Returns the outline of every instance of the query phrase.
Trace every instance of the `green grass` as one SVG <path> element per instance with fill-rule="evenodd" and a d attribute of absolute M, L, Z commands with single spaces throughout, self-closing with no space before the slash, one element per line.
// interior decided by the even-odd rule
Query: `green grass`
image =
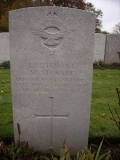
<path fill-rule="evenodd" d="M 112 69 L 108 70 L 106 69 L 102 70 L 98 69 L 94 69 L 93 78 L 93 87 L 92 96 L 91 109 L 90 128 L 90 132 L 89 136 L 93 138 L 106 136 L 109 138 L 115 138 L 120 137 L 120 132 L 113 121 L 110 120 L 110 114 L 107 103 L 111 106 L 112 109 L 117 108 L 120 115 L 120 108 L 118 105 L 118 99 L 115 88 L 118 87 L 120 88 L 120 70 L 118 69 Z M 0 137 L 13 137 L 13 128 L 12 109 L 10 79 L 10 70 L 8 69 L 0 69 Z"/>
<path fill-rule="evenodd" d="M 10 78 L 10 70 L 8 69 L 0 69 L 0 137 L 13 137 L 13 126 L 12 109 L 12 104 L 11 95 Z"/>
<path fill-rule="evenodd" d="M 106 136 L 110 138 L 120 137 L 120 132 L 113 121 L 110 120 L 110 113 L 108 107 L 108 103 L 113 111 L 115 107 L 117 109 L 119 114 L 120 114 L 120 108 L 118 105 L 118 99 L 115 88 L 117 87 L 120 88 L 120 70 L 118 69 L 112 69 L 108 70 L 106 69 L 102 70 L 98 69 L 94 69 L 93 80 L 92 99 L 91 106 L 91 110 L 90 129 L 90 137 L 101 137 Z"/>

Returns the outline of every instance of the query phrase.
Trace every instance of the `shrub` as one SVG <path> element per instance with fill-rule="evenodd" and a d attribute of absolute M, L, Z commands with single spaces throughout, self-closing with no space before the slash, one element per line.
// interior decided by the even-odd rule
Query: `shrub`
<path fill-rule="evenodd" d="M 96 68 L 100 68 L 105 67 L 105 65 L 103 61 L 101 60 L 97 61 L 96 60 L 93 64 L 93 67 Z"/>
<path fill-rule="evenodd" d="M 12 141 L 11 145 L 7 146 L 5 145 L 3 141 L 1 142 L 0 147 L 0 160 L 32 160 L 73 160 L 71 159 L 78 160 L 109 160 L 110 156 L 110 152 L 109 151 L 106 153 L 100 155 L 101 147 L 102 147 L 103 139 L 99 146 L 97 152 L 93 152 L 92 154 L 91 148 L 89 149 L 85 148 L 85 151 L 79 152 L 78 152 L 75 157 L 71 157 L 68 150 L 65 142 L 64 141 L 63 146 L 60 150 L 60 156 L 58 157 L 53 156 L 53 154 L 50 154 L 52 155 L 48 157 L 44 156 L 38 156 L 38 155 L 34 148 L 30 148 L 28 144 L 28 142 L 19 142 L 15 145 Z"/>
<path fill-rule="evenodd" d="M 55 157 L 51 154 L 51 157 L 50 158 L 43 156 L 42 155 L 42 159 L 47 160 L 60 160 L 58 159 L 63 160 L 73 160 L 71 159 L 78 160 L 104 160 L 102 159 L 107 160 L 109 160 L 110 156 L 110 152 L 100 155 L 101 147 L 102 147 L 103 139 L 99 146 L 97 152 L 93 152 L 92 154 L 91 148 L 89 149 L 85 148 L 85 151 L 80 152 L 82 153 L 78 152 L 77 154 L 74 158 L 70 157 L 69 150 L 68 150 L 65 142 L 64 141 L 63 146 L 60 150 L 60 156 L 59 158 Z"/>
<path fill-rule="evenodd" d="M 12 141 L 11 145 L 7 146 L 5 145 L 3 141 L 0 144 L 0 160 L 59 160 L 57 159 L 64 160 L 72 160 L 71 156 L 70 158 L 69 150 L 68 150 L 65 142 L 64 140 L 63 146 L 60 150 L 60 157 L 58 158 L 54 156 L 51 154 L 50 158 L 49 158 L 45 156 L 38 156 L 34 148 L 29 147 L 28 142 L 20 142 L 21 129 L 19 124 L 17 123 L 18 132 L 19 138 L 18 143 L 15 145 Z M 83 153 L 78 152 L 76 156 L 75 155 L 74 160 L 105 160 L 109 160 L 110 156 L 110 152 L 100 155 L 101 148 L 102 146 L 103 140 L 102 140 L 96 153 L 94 151 L 92 154 L 91 149 L 90 147 L 90 150 L 86 148 L 84 149 L 86 150 L 81 152 Z M 52 153 L 52 150 L 51 151 Z"/>
<path fill-rule="evenodd" d="M 5 61 L 0 64 L 0 68 L 10 68 L 10 61 Z"/>
<path fill-rule="evenodd" d="M 0 160 L 4 160 L 2 159 L 7 160 L 38 160 L 38 157 L 36 155 L 35 149 L 29 147 L 28 143 L 26 142 L 19 142 L 15 145 L 13 142 L 8 146 L 5 145 L 3 141 L 2 141 L 0 145 L 0 158 L 1 156 Z"/>
<path fill-rule="evenodd" d="M 108 103 L 109 110 L 111 114 L 111 115 L 110 119 L 116 123 L 116 125 L 120 131 L 120 115 L 119 115 L 117 110 L 116 109 L 115 107 L 114 110 L 111 110 L 110 106 Z M 116 90 L 118 97 L 118 104 L 120 108 L 120 92 L 119 88 L 116 88 Z"/>

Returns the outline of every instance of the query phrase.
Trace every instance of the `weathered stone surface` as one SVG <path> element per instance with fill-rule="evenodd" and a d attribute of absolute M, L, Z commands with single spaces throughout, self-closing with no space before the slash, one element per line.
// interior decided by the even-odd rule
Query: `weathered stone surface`
<path fill-rule="evenodd" d="M 3 32 L 1 33 L 0 34 L 0 63 L 4 62 L 2 61 L 6 61 L 10 60 L 10 53 L 9 49 L 10 51 L 9 46 L 9 33 L 7 32 Z"/>
<path fill-rule="evenodd" d="M 48 152 L 49 147 L 53 147 L 55 154 L 59 154 L 59 150 L 66 138 L 67 147 L 72 149 L 70 154 L 76 154 L 77 151 L 82 149 L 88 144 L 89 122 L 90 112 L 91 92 L 93 60 L 94 36 L 94 24 L 95 19 L 94 15 L 87 12 L 75 9 L 52 7 L 38 7 L 36 8 L 29 8 L 16 10 L 10 12 L 10 36 L 11 58 L 11 69 L 12 93 L 14 124 L 15 142 L 18 138 L 17 127 L 17 123 L 19 123 L 21 127 L 21 140 L 28 141 L 31 146 L 42 152 Z"/>
<path fill-rule="evenodd" d="M 120 52 L 120 35 L 118 34 L 111 34 L 107 35 L 106 45 L 105 58 L 105 64 L 109 64 L 116 63 L 114 62 L 120 63 L 120 58 L 117 52 Z"/>
<path fill-rule="evenodd" d="M 101 60 L 104 61 L 105 50 L 105 46 L 106 36 L 105 34 L 95 33 L 95 37 L 94 48 L 94 62 L 97 61 Z"/>

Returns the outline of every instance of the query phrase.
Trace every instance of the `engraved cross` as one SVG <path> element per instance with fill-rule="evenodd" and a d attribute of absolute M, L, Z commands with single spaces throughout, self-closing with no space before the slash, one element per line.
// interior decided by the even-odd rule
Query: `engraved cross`
<path fill-rule="evenodd" d="M 50 119 L 50 147 L 53 147 L 53 118 L 68 118 L 69 116 L 69 114 L 61 115 L 54 115 L 53 112 L 53 101 L 54 97 L 49 97 L 50 101 L 50 114 L 42 115 L 34 114 L 36 118 L 44 118 L 49 117 Z"/>

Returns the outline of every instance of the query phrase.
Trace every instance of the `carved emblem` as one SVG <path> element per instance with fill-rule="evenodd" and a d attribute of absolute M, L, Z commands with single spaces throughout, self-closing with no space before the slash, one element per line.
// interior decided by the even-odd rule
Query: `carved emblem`
<path fill-rule="evenodd" d="M 54 19 L 58 17 L 56 12 L 55 11 L 51 11 L 47 14 L 47 18 L 49 18 L 52 19 L 50 18 Z"/>
<path fill-rule="evenodd" d="M 40 30 L 38 30 L 32 31 L 33 34 L 40 37 L 43 45 L 49 47 L 47 48 L 53 49 L 57 48 L 62 43 L 63 37 L 63 33 L 60 32 L 60 29 L 56 28 L 58 27 L 51 26 L 46 28 L 42 31 Z"/>
<path fill-rule="evenodd" d="M 38 29 L 32 30 L 32 34 L 34 34 L 36 36 L 40 37 L 41 42 L 43 46 L 48 48 L 51 49 L 55 49 L 60 46 L 63 40 L 64 36 L 63 32 L 61 30 L 61 24 L 58 19 L 58 15 L 56 11 L 57 10 L 51 9 L 46 15 L 46 21 L 44 22 L 45 26 L 46 27 L 41 30 L 42 29 Z"/>

